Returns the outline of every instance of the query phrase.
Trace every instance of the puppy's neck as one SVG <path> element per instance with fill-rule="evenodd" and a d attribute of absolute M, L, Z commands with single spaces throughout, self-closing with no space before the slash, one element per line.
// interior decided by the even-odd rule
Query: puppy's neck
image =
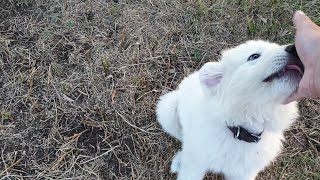
<path fill-rule="evenodd" d="M 251 103 L 241 104 L 241 102 L 238 103 L 225 105 L 224 111 L 223 113 L 226 117 L 227 115 L 226 122 L 228 126 L 240 126 L 244 128 L 253 133 L 260 133 L 266 129 L 266 122 L 271 120 L 274 119 L 274 112 L 276 111 L 276 107 L 268 104 L 261 105 L 255 105 Z"/>

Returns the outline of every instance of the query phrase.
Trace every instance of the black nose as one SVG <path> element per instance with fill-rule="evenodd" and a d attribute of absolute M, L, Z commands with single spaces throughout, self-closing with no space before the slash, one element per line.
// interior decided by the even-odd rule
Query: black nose
<path fill-rule="evenodd" d="M 285 49 L 285 51 L 294 56 L 298 57 L 298 56 L 295 45 L 294 44 L 292 45 L 288 45 Z"/>

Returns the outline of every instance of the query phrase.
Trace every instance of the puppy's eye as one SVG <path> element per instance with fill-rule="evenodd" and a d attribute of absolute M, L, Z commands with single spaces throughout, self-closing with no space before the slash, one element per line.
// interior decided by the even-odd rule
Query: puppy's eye
<path fill-rule="evenodd" d="M 251 61 L 256 59 L 260 57 L 260 54 L 252 54 L 248 59 L 247 61 Z"/>

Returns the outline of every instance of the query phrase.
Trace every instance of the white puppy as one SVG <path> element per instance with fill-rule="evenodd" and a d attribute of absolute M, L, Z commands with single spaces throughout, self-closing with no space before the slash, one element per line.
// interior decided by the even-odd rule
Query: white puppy
<path fill-rule="evenodd" d="M 298 110 L 295 102 L 286 105 L 282 104 L 297 88 L 303 72 L 303 66 L 297 55 L 294 45 L 282 46 L 264 41 L 249 41 L 234 48 L 227 50 L 222 53 L 221 61 L 206 63 L 199 71 L 195 72 L 183 80 L 177 89 L 162 96 L 157 106 L 157 119 L 165 131 L 182 142 L 182 150 L 175 155 L 171 167 L 171 171 L 178 173 L 178 180 L 201 180 L 207 171 L 218 173 L 223 173 L 227 180 L 254 180 L 258 173 L 271 163 L 281 151 L 284 130 L 288 128 L 298 116 Z"/>

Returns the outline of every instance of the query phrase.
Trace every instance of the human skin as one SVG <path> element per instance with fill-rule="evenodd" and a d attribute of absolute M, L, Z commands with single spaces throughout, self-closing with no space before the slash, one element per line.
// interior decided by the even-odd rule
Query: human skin
<path fill-rule="evenodd" d="M 288 99 L 286 103 L 289 103 L 293 101 L 300 100 L 304 98 L 320 98 L 320 27 L 318 26 L 307 16 L 301 11 L 296 11 L 293 17 L 293 22 L 296 29 L 295 42 L 296 49 L 299 56 L 301 60 L 304 65 L 304 74 L 299 84 L 297 91 L 291 95 Z"/>

